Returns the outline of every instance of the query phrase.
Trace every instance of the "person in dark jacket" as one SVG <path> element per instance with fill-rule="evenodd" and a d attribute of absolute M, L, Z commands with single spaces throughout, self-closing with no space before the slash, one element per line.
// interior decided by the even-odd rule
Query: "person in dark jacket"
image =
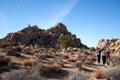
<path fill-rule="evenodd" d="M 102 53 L 101 51 L 102 57 L 103 65 L 105 65 L 106 61 L 106 53 L 105 49 L 102 49 Z"/>
<path fill-rule="evenodd" d="M 100 63 L 101 56 L 101 52 L 100 49 L 97 48 L 95 52 L 97 56 L 98 63 Z"/>

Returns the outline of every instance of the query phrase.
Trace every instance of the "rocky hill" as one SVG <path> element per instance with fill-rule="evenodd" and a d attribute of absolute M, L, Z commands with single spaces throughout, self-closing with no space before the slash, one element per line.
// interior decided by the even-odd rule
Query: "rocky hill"
<path fill-rule="evenodd" d="M 116 38 L 114 39 L 109 40 L 107 39 L 108 40 L 102 39 L 98 42 L 98 43 L 97 47 L 99 48 L 103 48 L 107 46 L 108 47 L 110 48 L 111 52 L 116 53 L 120 53 L 120 38 Z"/>
<path fill-rule="evenodd" d="M 75 36 L 77 35 L 70 34 L 72 33 L 68 31 L 66 26 L 64 24 L 60 23 L 57 24 L 57 25 L 51 28 L 46 30 L 42 29 L 40 29 L 36 26 L 38 25 L 33 26 L 27 25 L 29 26 L 20 31 L 13 33 L 9 33 L 7 36 L 0 40 L 2 43 L 2 41 L 13 42 L 27 45 L 34 44 L 32 45 L 36 44 L 40 46 L 41 47 L 55 47 L 56 45 L 60 45 L 59 40 L 61 36 L 70 35 L 72 36 L 71 41 L 71 43 L 75 44 L 72 46 L 81 48 L 82 47 L 87 48 L 87 46 L 85 46 L 85 45 L 81 43 L 80 39 Z"/>

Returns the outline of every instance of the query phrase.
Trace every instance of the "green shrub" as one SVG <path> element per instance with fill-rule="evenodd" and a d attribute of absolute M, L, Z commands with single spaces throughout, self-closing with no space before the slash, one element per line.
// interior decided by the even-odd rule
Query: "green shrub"
<path fill-rule="evenodd" d="M 72 39 L 74 37 L 71 35 L 64 35 L 59 38 L 60 45 L 61 45 L 65 48 L 74 46 L 73 45 Z"/>
<path fill-rule="evenodd" d="M 57 51 L 53 48 L 49 48 L 48 51 L 53 52 Z"/>
<path fill-rule="evenodd" d="M 91 52 L 95 52 L 95 48 L 94 47 L 90 47 L 89 49 Z"/>
<path fill-rule="evenodd" d="M 1 41 L 0 43 L 0 47 L 3 48 L 5 48 L 10 45 L 9 43 L 5 41 Z"/>

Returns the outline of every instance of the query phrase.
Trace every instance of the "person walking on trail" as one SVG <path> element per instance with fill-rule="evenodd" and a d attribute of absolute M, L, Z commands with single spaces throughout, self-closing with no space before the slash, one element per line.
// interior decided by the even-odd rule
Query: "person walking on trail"
<path fill-rule="evenodd" d="M 101 53 L 100 49 L 96 49 L 96 51 L 95 52 L 97 57 L 98 63 L 100 63 Z"/>
<path fill-rule="evenodd" d="M 108 48 L 106 51 L 106 56 L 107 64 L 110 65 L 110 52 Z"/>
<path fill-rule="evenodd" d="M 106 61 L 106 53 L 105 49 L 102 49 L 102 53 L 101 51 L 102 57 L 103 65 L 105 65 Z"/>

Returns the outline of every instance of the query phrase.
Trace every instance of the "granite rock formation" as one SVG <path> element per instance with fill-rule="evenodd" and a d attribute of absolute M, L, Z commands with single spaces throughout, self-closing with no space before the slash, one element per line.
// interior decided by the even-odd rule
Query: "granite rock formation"
<path fill-rule="evenodd" d="M 106 39 L 101 39 L 98 43 L 97 47 L 99 48 L 103 48 L 108 47 L 111 51 L 113 53 L 120 53 L 120 38 L 116 38 L 112 39 L 108 40 L 109 39 L 105 40 Z"/>
<path fill-rule="evenodd" d="M 38 44 L 39 46 L 40 47 L 44 47 L 42 46 L 47 47 L 55 47 L 56 44 L 59 44 L 59 37 L 62 35 L 72 35 L 73 39 L 72 37 L 72 42 L 74 43 L 74 47 L 78 47 L 80 48 L 82 47 L 87 48 L 87 46 L 81 43 L 80 39 L 75 36 L 77 35 L 70 34 L 72 33 L 68 31 L 66 26 L 64 24 L 60 23 L 57 24 L 57 25 L 51 28 L 46 30 L 42 29 L 40 29 L 36 26 L 38 25 L 33 26 L 27 25 L 29 26 L 20 31 L 13 33 L 9 33 L 7 36 L 0 40 L 1 42 L 3 41 L 12 42 L 16 42 L 22 44 L 29 45 L 33 44 L 31 45 Z"/>

